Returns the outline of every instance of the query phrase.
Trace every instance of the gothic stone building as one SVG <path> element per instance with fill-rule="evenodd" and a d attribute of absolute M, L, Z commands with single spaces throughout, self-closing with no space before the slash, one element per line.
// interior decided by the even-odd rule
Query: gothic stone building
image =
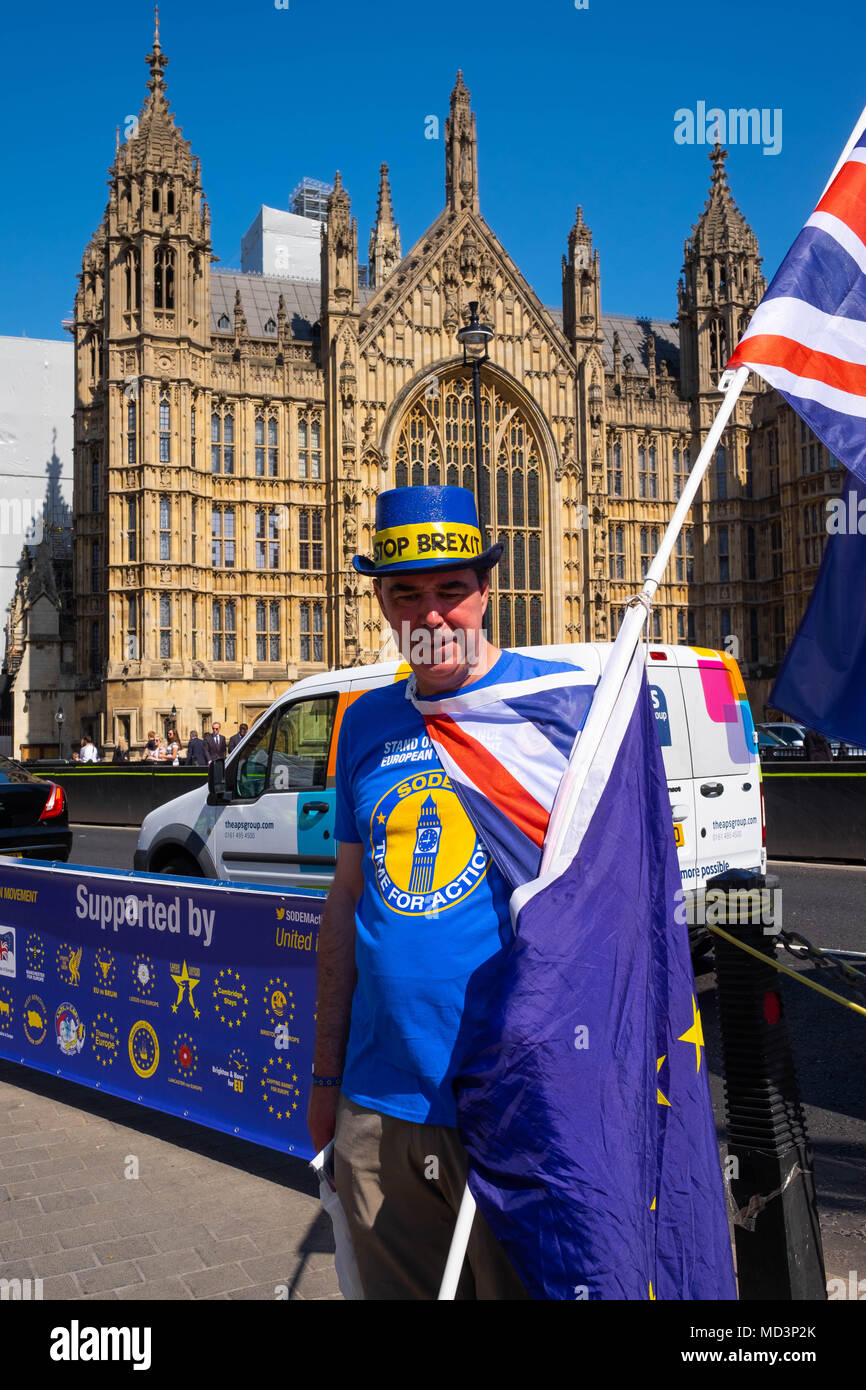
<path fill-rule="evenodd" d="M 359 283 L 358 229 L 339 173 L 329 200 L 318 284 L 215 270 L 200 167 L 169 110 L 158 31 L 137 133 L 118 146 L 104 219 L 84 253 L 73 326 L 76 345 L 74 572 L 78 723 L 109 747 L 120 737 L 137 747 L 177 709 L 179 731 L 253 720 L 287 684 L 318 669 L 376 660 L 385 636 L 370 586 L 349 567 L 353 552 L 371 550 L 376 495 L 385 488 L 438 481 L 476 488 L 472 381 L 455 338 L 474 300 L 495 334 L 482 373 L 483 493 L 492 530 L 507 546 L 493 579 L 491 636 L 502 645 L 610 639 L 639 584 L 720 400 L 716 385 L 727 356 L 764 289 L 757 239 L 731 197 L 721 148 L 713 150 L 709 199 L 686 244 L 676 323 L 601 314 L 600 256 L 579 208 L 562 261 L 562 309 L 543 306 L 479 211 L 477 124 L 459 73 L 445 127 L 445 206 L 404 256 L 384 164 L 368 258 L 368 284 Z M 760 718 L 771 676 L 798 622 L 821 556 L 824 497 L 842 482 L 838 466 L 773 393 L 751 377 L 677 548 L 651 618 L 655 639 L 728 647 L 738 654 Z"/>

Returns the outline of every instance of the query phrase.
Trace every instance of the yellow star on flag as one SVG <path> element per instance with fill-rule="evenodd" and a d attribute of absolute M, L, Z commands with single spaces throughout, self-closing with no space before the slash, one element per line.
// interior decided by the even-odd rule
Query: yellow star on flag
<path fill-rule="evenodd" d="M 670 1106 L 669 1100 L 662 1094 L 661 1090 L 657 1088 L 657 1104 Z M 667 1054 L 663 1054 L 657 1061 L 657 1074 L 659 1073 L 662 1065 L 666 1058 Z"/>
<path fill-rule="evenodd" d="M 693 994 L 692 998 L 693 1008 L 693 1025 L 677 1040 L 695 1045 L 696 1051 L 696 1072 L 699 1073 L 701 1060 L 701 1048 L 705 1046 L 700 1015 Z"/>

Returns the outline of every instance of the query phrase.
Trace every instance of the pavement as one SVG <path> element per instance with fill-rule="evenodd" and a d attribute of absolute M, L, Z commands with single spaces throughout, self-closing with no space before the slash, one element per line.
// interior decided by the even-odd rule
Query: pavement
<path fill-rule="evenodd" d="M 335 1272 L 330 1222 L 322 1209 L 306 1162 L 72 1084 L 0 1059 L 0 1279 L 42 1279 L 44 1300 L 315 1300 L 340 1298 Z"/>

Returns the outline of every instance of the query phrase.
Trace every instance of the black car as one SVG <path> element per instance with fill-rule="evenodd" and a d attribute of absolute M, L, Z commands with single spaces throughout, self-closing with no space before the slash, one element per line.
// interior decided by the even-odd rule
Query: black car
<path fill-rule="evenodd" d="M 0 755 L 0 855 L 67 861 L 71 849 L 72 833 L 69 827 L 67 799 L 62 787 L 50 781 L 35 777 L 20 763 Z"/>

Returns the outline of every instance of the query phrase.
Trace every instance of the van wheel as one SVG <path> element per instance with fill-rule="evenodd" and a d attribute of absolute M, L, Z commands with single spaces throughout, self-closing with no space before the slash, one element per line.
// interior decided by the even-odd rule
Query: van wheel
<path fill-rule="evenodd" d="M 158 872 L 170 876 L 193 877 L 202 877 L 201 869 L 195 860 L 188 854 L 179 851 L 173 853 L 165 862 L 160 865 Z"/>

